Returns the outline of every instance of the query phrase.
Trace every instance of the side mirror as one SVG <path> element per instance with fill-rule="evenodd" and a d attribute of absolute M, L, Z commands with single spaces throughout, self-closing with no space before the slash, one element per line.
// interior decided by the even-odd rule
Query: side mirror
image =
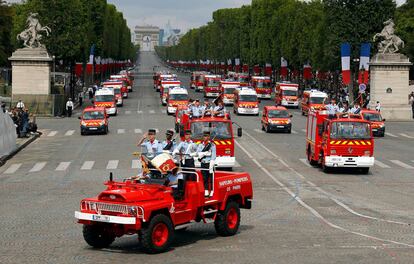
<path fill-rule="evenodd" d="M 382 121 L 386 121 L 385 117 L 384 119 L 383 117 Z"/>
<path fill-rule="evenodd" d="M 81 117 L 79 115 L 78 119 L 81 120 Z"/>
<path fill-rule="evenodd" d="M 242 134 L 242 128 L 238 128 L 237 131 L 237 133 L 238 137 L 242 137 L 243 132 Z"/>
<path fill-rule="evenodd" d="M 291 118 L 294 116 L 291 114 L 288 116 Z"/>

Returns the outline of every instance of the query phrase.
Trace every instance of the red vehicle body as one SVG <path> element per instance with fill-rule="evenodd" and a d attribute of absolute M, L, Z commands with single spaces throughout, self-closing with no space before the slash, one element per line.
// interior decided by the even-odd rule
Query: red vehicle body
<path fill-rule="evenodd" d="M 112 80 L 116 80 L 125 81 L 125 85 L 127 89 L 128 92 L 131 92 L 132 90 L 133 82 L 131 78 L 128 74 L 121 74 L 117 75 L 111 75 L 110 78 Z"/>
<path fill-rule="evenodd" d="M 175 131 L 177 134 L 180 130 L 180 126 L 182 123 L 182 116 L 186 113 L 188 112 L 188 106 L 178 106 L 175 115 Z"/>
<path fill-rule="evenodd" d="M 172 79 L 170 80 L 166 79 L 161 81 L 160 95 L 161 103 L 164 106 L 168 105 L 167 104 L 168 93 L 170 88 L 175 87 L 179 87 L 181 86 L 181 82 L 177 80 Z"/>
<path fill-rule="evenodd" d="M 288 133 L 291 133 L 292 123 L 291 124 L 291 119 L 292 115 L 288 113 L 287 109 L 285 107 L 279 106 L 265 106 L 263 110 L 261 121 L 262 130 L 267 132 L 268 133 L 275 130 L 278 131 L 284 131 Z"/>
<path fill-rule="evenodd" d="M 380 113 L 375 110 L 362 109 L 360 114 L 361 114 L 362 119 L 369 121 L 371 123 L 372 131 L 374 136 L 384 137 L 385 135 L 385 119 L 383 119 Z"/>
<path fill-rule="evenodd" d="M 220 93 L 220 90 L 219 85 L 221 80 L 221 76 L 219 75 L 204 75 L 204 82 L 203 87 L 204 97 L 218 97 Z"/>
<path fill-rule="evenodd" d="M 277 82 L 275 88 L 275 104 L 287 107 L 291 107 L 298 108 L 299 106 L 299 99 L 298 95 L 299 85 L 294 83 Z"/>
<path fill-rule="evenodd" d="M 184 113 L 181 118 L 180 135 L 183 139 L 185 130 L 192 130 L 192 140 L 195 142 L 201 142 L 202 138 L 203 131 L 207 130 L 211 132 L 211 137 L 216 146 L 216 162 L 215 166 L 222 168 L 230 168 L 234 167 L 236 163 L 235 154 L 235 144 L 233 130 L 233 122 L 229 118 L 217 117 L 210 117 L 196 118 L 190 119 L 188 114 Z M 237 131 L 238 136 L 241 137 L 242 135 L 242 129 L 239 127 Z"/>
<path fill-rule="evenodd" d="M 337 118 L 329 119 L 326 111 L 309 111 L 307 122 L 306 143 L 306 155 L 311 165 L 321 165 L 325 173 L 332 168 L 344 167 L 353 168 L 358 168 L 365 174 L 369 172 L 369 168 L 374 165 L 374 140 L 372 136 L 371 126 L 369 122 L 362 119 L 359 115 L 343 114 L 337 116 Z"/>
<path fill-rule="evenodd" d="M 272 87 L 272 85 L 270 77 L 264 76 L 253 76 L 251 80 L 251 84 L 252 86 L 256 91 L 258 98 L 269 99 L 271 99 Z"/>
<path fill-rule="evenodd" d="M 240 225 L 240 208 L 250 209 L 253 196 L 253 190 L 250 174 L 243 172 L 226 172 L 216 171 L 213 175 L 212 191 L 209 196 L 205 198 L 205 191 L 201 172 L 197 170 L 196 172 L 186 172 L 185 180 L 180 180 L 176 189 L 166 186 L 162 183 L 144 182 L 130 178 L 119 182 L 113 181 L 111 176 L 109 181 L 105 182 L 106 190 L 94 197 L 83 199 L 80 203 L 80 210 L 75 212 L 78 223 L 83 224 L 83 235 L 86 242 L 93 247 L 100 248 L 108 247 L 116 238 L 125 235 L 137 234 L 144 250 L 149 253 L 158 253 L 168 250 L 174 236 L 175 230 L 183 229 L 194 223 L 200 222 L 209 223 L 214 222 L 217 233 L 223 236 L 235 235 Z M 177 197 L 177 193 L 181 194 Z"/>
<path fill-rule="evenodd" d="M 235 76 L 235 80 L 239 82 L 241 87 L 246 87 L 250 85 L 250 81 L 249 74 L 247 73 L 237 73 Z"/>
<path fill-rule="evenodd" d="M 81 135 L 84 135 L 90 133 L 100 133 L 107 134 L 109 129 L 109 124 L 108 120 L 109 116 L 108 116 L 104 107 L 86 107 L 83 111 L 81 116 L 77 117 L 80 119 L 80 131 Z"/>
<path fill-rule="evenodd" d="M 194 71 L 196 72 L 192 72 L 190 83 L 190 88 L 195 90 L 198 91 L 202 90 L 204 82 L 204 75 L 208 74 L 207 72 L 201 71 Z"/>
<path fill-rule="evenodd" d="M 168 74 L 158 73 L 154 75 L 154 89 L 158 92 L 160 92 L 161 86 L 161 82 L 164 80 L 172 80 L 172 79 L 176 80 L 176 75 L 174 74 Z"/>
<path fill-rule="evenodd" d="M 102 83 L 102 87 L 105 88 L 120 88 L 122 94 L 122 98 L 128 98 L 128 86 L 126 81 L 124 80 L 116 79 L 112 79 L 108 81 Z"/>
<path fill-rule="evenodd" d="M 326 93 L 315 90 L 306 90 L 308 91 L 304 91 L 303 96 L 301 102 L 301 109 L 302 115 L 307 115 L 309 111 L 313 110 L 317 111 L 318 110 L 325 110 L 325 107 L 328 95 Z"/>
<path fill-rule="evenodd" d="M 225 80 L 220 82 L 220 95 L 222 100 L 225 105 L 233 105 L 234 101 L 234 92 L 237 87 L 240 87 L 240 83 L 235 81 L 229 81 Z"/>
<path fill-rule="evenodd" d="M 189 100 L 187 88 L 177 87 L 172 87 L 174 88 L 170 88 L 167 97 L 167 115 L 174 114 L 175 114 L 178 107 L 188 107 Z"/>

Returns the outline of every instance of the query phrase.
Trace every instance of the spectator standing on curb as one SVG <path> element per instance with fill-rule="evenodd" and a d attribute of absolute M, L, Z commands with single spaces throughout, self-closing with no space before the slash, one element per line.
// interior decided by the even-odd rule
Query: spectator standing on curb
<path fill-rule="evenodd" d="M 0 103 L 1 104 L 1 108 L 4 114 L 5 112 L 6 114 L 6 104 L 3 102 Z"/>
<path fill-rule="evenodd" d="M 27 108 L 22 112 L 21 117 L 21 122 L 22 124 L 20 134 L 21 137 L 25 137 L 27 136 L 27 132 L 29 123 L 29 117 L 28 110 Z"/>
<path fill-rule="evenodd" d="M 378 112 L 382 111 L 381 110 L 381 105 L 379 101 L 376 102 L 375 110 Z"/>
<path fill-rule="evenodd" d="M 79 104 L 80 107 L 82 107 L 83 103 L 83 91 L 81 91 L 78 96 Z"/>
<path fill-rule="evenodd" d="M 17 109 L 22 110 L 26 107 L 25 106 L 21 99 L 19 99 L 17 104 L 16 107 Z"/>
<path fill-rule="evenodd" d="M 414 93 L 413 91 L 409 97 L 409 105 L 411 106 L 412 110 L 412 117 L 414 120 Z"/>
<path fill-rule="evenodd" d="M 88 89 L 89 100 L 92 100 L 94 93 L 93 89 L 94 88 L 90 87 Z"/>
<path fill-rule="evenodd" d="M 68 118 L 69 117 L 71 117 L 72 113 L 73 108 L 74 110 L 74 105 L 71 98 L 70 97 L 66 104 L 66 109 Z"/>

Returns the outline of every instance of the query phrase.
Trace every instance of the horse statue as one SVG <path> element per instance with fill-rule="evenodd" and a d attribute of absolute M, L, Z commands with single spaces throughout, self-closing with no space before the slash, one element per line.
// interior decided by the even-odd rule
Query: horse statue
<path fill-rule="evenodd" d="M 27 25 L 27 28 L 19 34 L 17 36 L 17 40 L 22 40 L 24 41 L 23 45 L 28 48 L 45 47 L 45 46 L 41 44 L 42 34 L 38 34 L 41 32 L 45 32 L 48 37 L 51 32 L 51 29 L 47 26 L 42 26 L 39 21 L 37 17 L 39 15 L 36 13 L 30 13 L 29 16 L 26 21 Z"/>
<path fill-rule="evenodd" d="M 403 41 L 394 33 L 395 31 L 394 27 L 395 25 L 392 19 L 390 19 L 382 23 L 385 25 L 381 32 L 374 35 L 373 39 L 374 43 L 379 38 L 383 39 L 378 43 L 378 51 L 384 54 L 387 53 L 395 53 L 399 51 L 400 47 L 404 48 L 404 41 Z"/>

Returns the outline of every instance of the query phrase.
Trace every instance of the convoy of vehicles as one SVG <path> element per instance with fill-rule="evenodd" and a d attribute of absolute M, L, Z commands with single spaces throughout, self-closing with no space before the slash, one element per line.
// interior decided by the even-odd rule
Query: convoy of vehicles
<path fill-rule="evenodd" d="M 270 77 L 262 76 L 253 76 L 251 79 L 251 85 L 256 91 L 258 98 L 265 99 L 271 99 L 272 89 L 272 83 Z"/>
<path fill-rule="evenodd" d="M 189 98 L 187 89 L 180 87 L 172 87 L 174 88 L 170 88 L 167 97 L 167 113 L 168 115 L 173 114 L 175 114 L 178 107 L 184 107 L 188 106 Z"/>
<path fill-rule="evenodd" d="M 299 85 L 294 83 L 281 82 L 277 82 L 275 88 L 275 104 L 287 107 L 291 107 L 298 108 L 299 106 L 299 94 L 298 96 Z"/>
<path fill-rule="evenodd" d="M 223 80 L 225 81 L 223 81 L 220 82 L 220 95 L 222 100 L 225 105 L 233 105 L 234 101 L 234 92 L 236 88 L 240 87 L 240 82 Z"/>
<path fill-rule="evenodd" d="M 117 110 L 115 94 L 113 89 L 109 88 L 103 88 L 99 90 L 98 89 L 95 93 L 94 100 L 94 106 L 97 107 L 103 107 L 106 109 L 106 113 L 110 115 L 117 115 Z"/>
<path fill-rule="evenodd" d="M 203 89 L 204 97 L 215 97 L 219 96 L 220 93 L 220 89 L 219 85 L 221 80 L 221 76 L 219 75 L 204 75 L 204 82 Z"/>
<path fill-rule="evenodd" d="M 291 133 L 292 125 L 291 119 L 292 115 L 288 112 L 286 108 L 281 106 L 265 106 L 263 109 L 262 119 L 261 120 L 261 124 L 262 130 L 267 132 L 268 133 L 272 131 L 283 131 L 289 133 Z"/>
<path fill-rule="evenodd" d="M 301 103 L 301 109 L 302 115 L 307 115 L 310 110 L 324 110 L 327 103 L 328 96 L 326 93 L 315 90 L 308 90 L 304 91 Z"/>
<path fill-rule="evenodd" d="M 80 131 L 81 135 L 83 135 L 93 133 L 98 133 L 107 134 L 109 130 L 109 125 L 108 118 L 109 118 L 104 107 L 86 107 L 83 111 L 81 116 L 77 117 L 80 119 Z"/>
<path fill-rule="evenodd" d="M 259 115 L 259 101 L 258 96 L 255 90 L 251 88 L 247 87 L 240 87 L 234 91 L 234 99 L 233 112 L 238 115 Z"/>
<path fill-rule="evenodd" d="M 128 93 L 127 82 L 123 80 L 119 80 L 111 79 L 112 80 L 107 80 L 107 81 L 102 83 L 102 87 L 105 88 L 119 88 L 121 92 L 122 96 L 122 98 L 128 98 Z"/>
<path fill-rule="evenodd" d="M 201 91 L 203 90 L 204 82 L 204 76 L 208 74 L 207 72 L 201 71 L 195 71 L 197 72 L 192 72 L 190 84 L 190 88 L 193 89 L 195 89 L 195 91 Z"/>

